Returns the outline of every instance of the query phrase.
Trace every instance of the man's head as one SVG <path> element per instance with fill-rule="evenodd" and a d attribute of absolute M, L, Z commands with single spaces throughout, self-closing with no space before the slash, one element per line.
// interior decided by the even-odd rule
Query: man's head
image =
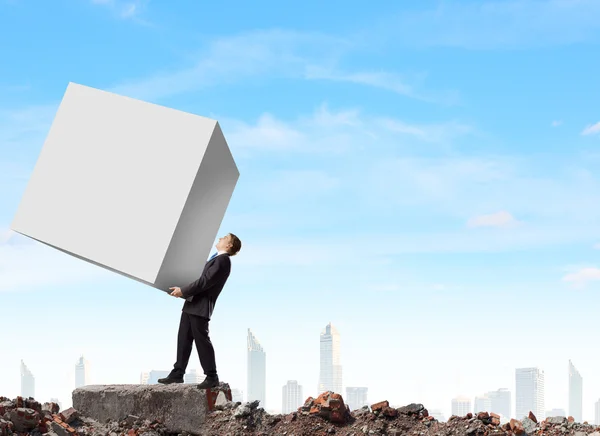
<path fill-rule="evenodd" d="M 231 256 L 235 256 L 240 250 L 242 245 L 240 240 L 235 234 L 229 233 L 221 238 L 220 237 L 216 246 L 217 250 L 222 250 L 227 252 Z"/>

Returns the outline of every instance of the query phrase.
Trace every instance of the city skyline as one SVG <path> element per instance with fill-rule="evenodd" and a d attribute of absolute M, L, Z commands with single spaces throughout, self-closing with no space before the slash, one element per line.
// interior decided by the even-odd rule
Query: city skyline
<path fill-rule="evenodd" d="M 471 400 L 505 387 L 512 393 L 512 407 L 536 396 L 537 388 L 516 387 L 516 368 L 537 368 L 544 373 L 544 405 L 535 403 L 542 415 L 553 409 L 570 410 L 569 392 L 578 400 L 575 375 L 569 383 L 568 359 L 582 376 L 582 419 L 593 420 L 600 395 L 600 352 L 590 345 L 600 300 L 600 113 L 598 107 L 600 59 L 592 55 L 600 41 L 600 1 L 464 0 L 338 4 L 308 0 L 298 7 L 274 1 L 252 9 L 247 3 L 65 0 L 38 2 L 0 0 L 0 39 L 4 41 L 0 73 L 0 303 L 3 326 L 20 326 L 20 332 L 0 334 L 0 395 L 17 396 L 21 391 L 21 359 L 34 378 L 36 398 L 59 398 L 67 407 L 76 382 L 76 362 L 82 354 L 90 362 L 89 379 L 95 384 L 138 383 L 174 366 L 182 300 L 13 232 L 11 226 L 69 81 L 218 121 L 241 174 L 218 234 L 235 233 L 243 244 L 209 322 L 219 378 L 249 396 L 260 390 L 268 410 L 281 407 L 282 386 L 295 379 L 309 397 L 325 379 L 341 380 L 342 396 L 348 387 L 368 387 L 368 402 L 420 403 L 449 417 L 453 398 L 463 395 Z M 257 390 L 248 388 L 248 326 L 266 353 L 265 379 Z M 330 321 L 341 334 L 339 365 L 321 365 L 322 349 L 317 336 Z M 152 213 L 163 206 L 150 196 L 137 198 L 132 187 L 132 200 Z M 162 187 L 177 170 L 176 165 L 155 173 Z M 110 210 L 112 225 L 128 218 Z M 128 170 L 115 163 L 102 174 Z M 58 338 L 35 340 L 38 331 Z M 201 371 L 194 351 L 190 367 Z M 103 225 L 89 227 L 102 238 Z M 75 171 L 64 180 L 80 183 Z"/>
<path fill-rule="evenodd" d="M 545 380 L 544 371 L 537 367 L 515 368 L 515 401 L 513 406 L 511 389 L 501 388 L 481 394 L 475 394 L 472 398 L 463 394 L 456 395 L 450 400 L 449 413 L 445 413 L 440 409 L 431 407 L 431 413 L 436 419 L 445 420 L 452 414 L 465 415 L 470 412 L 475 414 L 481 411 L 493 412 L 500 415 L 502 424 L 513 417 L 520 419 L 531 411 L 540 420 L 550 416 L 573 416 L 577 422 L 600 423 L 600 398 L 593 404 L 594 416 L 586 419 L 579 418 L 561 408 L 545 409 Z M 260 381 L 266 381 L 266 354 L 248 327 L 247 334 L 248 368 L 248 389 L 254 384 L 255 393 L 254 397 L 260 396 Z M 267 407 L 263 404 L 259 405 L 271 413 L 289 413 L 302 405 L 305 399 L 303 387 L 295 380 L 288 380 L 281 390 L 281 408 Z M 569 394 L 567 401 L 575 413 L 583 408 L 579 401 L 582 397 L 583 379 L 569 358 L 568 363 Z M 365 405 L 369 406 L 375 402 L 367 400 L 368 387 L 346 387 L 344 397 L 347 405 L 353 410 L 358 409 Z M 35 378 L 22 359 L 21 362 L 21 396 L 35 396 Z M 340 334 L 330 323 L 321 332 L 320 337 L 321 349 L 330 355 L 332 348 L 330 342 L 335 335 L 335 343 L 340 343 Z M 139 379 L 139 384 L 157 384 L 159 379 L 169 374 L 168 370 L 141 371 Z M 89 362 L 81 355 L 75 367 L 75 385 L 85 386 L 83 373 L 88 377 Z M 196 368 L 189 368 L 184 377 L 184 383 L 200 383 L 204 378 Z M 253 400 L 244 398 L 242 390 L 231 385 L 233 401 Z M 321 354 L 320 364 L 331 362 L 330 358 Z M 261 353 L 257 361 L 252 353 Z M 49 401 L 60 402 L 58 398 L 52 397 Z M 402 406 L 391 402 L 392 407 Z M 254 375 L 255 381 L 249 381 Z M 253 361 L 255 370 L 251 369 Z M 70 405 L 70 398 L 66 404 Z"/>

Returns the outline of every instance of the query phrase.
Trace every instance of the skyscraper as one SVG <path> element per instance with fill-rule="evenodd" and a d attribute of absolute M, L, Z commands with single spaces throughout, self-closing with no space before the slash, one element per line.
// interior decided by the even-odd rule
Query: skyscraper
<path fill-rule="evenodd" d="M 462 417 L 466 415 L 467 413 L 471 412 L 472 404 L 471 400 L 467 397 L 464 396 L 460 396 L 453 399 L 451 403 L 451 411 L 452 415 L 454 415 Z"/>
<path fill-rule="evenodd" d="M 512 409 L 511 392 L 506 388 L 502 388 L 495 391 L 491 391 L 486 394 L 490 399 L 491 405 L 491 411 L 500 415 L 502 424 L 506 420 L 510 420 L 512 413 Z"/>
<path fill-rule="evenodd" d="M 142 372 L 140 376 L 140 384 L 142 384 L 147 385 L 149 381 L 150 376 L 149 372 Z"/>
<path fill-rule="evenodd" d="M 296 410 L 303 405 L 303 390 L 296 380 L 289 380 L 286 385 L 282 386 L 282 413 L 285 414 L 290 413 Z"/>
<path fill-rule="evenodd" d="M 85 359 L 82 355 L 75 366 L 75 389 L 89 384 L 89 362 Z"/>
<path fill-rule="evenodd" d="M 574 417 L 575 422 L 581 423 L 583 421 L 582 416 L 582 388 L 583 383 L 581 375 L 569 359 L 568 367 L 569 369 L 569 415 Z"/>
<path fill-rule="evenodd" d="M 330 322 L 320 334 L 320 373 L 318 389 L 318 395 L 328 390 L 340 394 L 342 393 L 342 371 L 340 355 L 340 335 Z"/>
<path fill-rule="evenodd" d="M 346 402 L 350 409 L 350 410 L 354 410 L 359 409 L 368 404 L 367 400 L 368 388 L 366 387 L 346 387 Z"/>
<path fill-rule="evenodd" d="M 21 376 L 21 396 L 25 398 L 31 397 L 35 398 L 35 379 L 32 373 L 24 363 L 22 359 L 21 362 L 20 370 Z"/>
<path fill-rule="evenodd" d="M 492 412 L 491 401 L 491 400 L 487 394 L 482 395 L 484 396 L 477 396 L 474 398 L 473 409 L 472 413 L 477 413 L 483 411 Z"/>
<path fill-rule="evenodd" d="M 594 424 L 596 425 L 600 425 L 600 398 L 594 405 L 595 415 Z"/>
<path fill-rule="evenodd" d="M 519 420 L 528 415 L 531 410 L 539 422 L 545 418 L 545 400 L 544 377 L 544 372 L 538 368 L 516 368 L 516 414 L 515 418 Z"/>
<path fill-rule="evenodd" d="M 258 341 L 248 327 L 247 346 L 247 401 L 252 401 L 259 400 L 259 406 L 266 409 L 266 354 Z"/>

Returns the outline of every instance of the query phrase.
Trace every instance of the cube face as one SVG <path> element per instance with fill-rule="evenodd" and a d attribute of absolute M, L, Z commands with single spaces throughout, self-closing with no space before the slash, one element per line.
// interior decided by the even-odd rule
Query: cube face
<path fill-rule="evenodd" d="M 71 83 L 64 96 L 11 226 L 13 230 L 77 257 L 164 290 L 197 276 L 201 271 L 238 179 L 239 173 L 218 123 L 214 120 Z M 177 283 L 160 284 L 159 275 Z"/>

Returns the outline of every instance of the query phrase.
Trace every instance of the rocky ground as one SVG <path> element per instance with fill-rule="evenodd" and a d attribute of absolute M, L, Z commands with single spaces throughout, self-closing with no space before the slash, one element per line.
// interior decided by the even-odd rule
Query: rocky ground
<path fill-rule="evenodd" d="M 434 435 L 444 436 L 457 435 L 521 435 L 600 436 L 600 427 L 572 422 L 572 418 L 558 417 L 548 418 L 540 422 L 530 413 L 528 417 L 500 425 L 498 414 L 481 412 L 474 416 L 470 413 L 463 417 L 453 416 L 446 422 L 439 422 L 428 415 L 427 409 L 421 404 L 411 404 L 398 408 L 391 408 L 386 400 L 350 413 L 340 394 L 325 392 L 317 398 L 308 398 L 303 406 L 295 412 L 285 415 L 270 415 L 258 406 L 258 402 L 247 403 L 231 402 L 222 399 L 218 400 L 214 410 L 209 413 L 205 424 L 198 434 L 204 436 L 270 435 L 303 436 L 336 435 L 340 436 L 381 435 L 413 435 L 417 436 Z M 160 422 L 147 420 L 131 415 L 118 422 L 101 422 L 82 416 L 73 408 L 59 412 L 56 403 L 41 404 L 32 399 L 0 397 L 0 436 L 24 435 L 73 436 L 139 436 L 171 436 Z"/>

